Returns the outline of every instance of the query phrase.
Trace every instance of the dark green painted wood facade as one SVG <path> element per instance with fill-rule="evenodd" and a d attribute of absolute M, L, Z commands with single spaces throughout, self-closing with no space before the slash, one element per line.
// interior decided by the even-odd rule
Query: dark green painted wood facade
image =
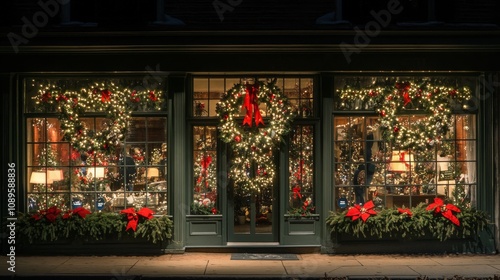
<path fill-rule="evenodd" d="M 316 79 L 319 115 L 311 123 L 315 126 L 317 165 L 315 181 L 318 212 L 317 219 L 296 220 L 286 216 L 286 197 L 279 195 L 279 212 L 274 212 L 274 219 L 278 221 L 277 244 L 270 244 L 269 248 L 313 248 L 330 253 L 335 245 L 325 225 L 325 218 L 335 206 L 332 177 L 332 137 L 334 80 L 338 74 L 375 74 L 383 72 L 388 75 L 400 73 L 406 74 L 427 72 L 477 75 L 480 81 L 480 103 L 478 135 L 478 207 L 491 215 L 496 244 L 498 244 L 499 181 L 499 109 L 500 31 L 383 31 L 348 62 L 339 45 L 343 41 L 353 41 L 355 31 L 316 30 L 312 31 L 206 31 L 86 32 L 58 32 L 42 33 L 28 45 L 21 47 L 19 53 L 13 53 L 8 44 L 0 45 L 0 90 L 2 94 L 2 167 L 13 161 L 17 166 L 18 181 L 17 204 L 19 209 L 25 209 L 23 149 L 24 128 L 22 109 L 24 103 L 20 77 L 43 73 L 61 73 L 75 75 L 82 73 L 94 73 L 100 75 L 119 73 L 130 73 L 140 77 L 146 74 L 145 67 L 158 65 L 167 80 L 169 104 L 170 177 L 169 212 L 174 222 L 174 240 L 165 248 L 167 252 L 182 252 L 188 248 L 228 248 L 228 235 L 227 204 L 221 204 L 222 215 L 203 217 L 188 215 L 191 200 L 189 172 L 189 131 L 187 111 L 191 75 L 202 74 L 234 75 L 255 74 L 283 76 L 301 74 L 311 75 Z M 2 183 L 1 201 L 6 201 L 6 189 Z M 223 186 L 220 193 L 223 202 L 227 198 Z M 2 181 L 6 183 L 6 167 L 2 171 Z M 6 216 L 6 208 L 1 208 L 2 221 Z M 281 165 L 285 162 L 285 152 L 281 152 Z M 286 187 L 280 184 L 281 194 Z M 281 166 L 280 170 L 287 170 L 286 166 Z M 7 248 L 2 240 L 2 249 Z"/>

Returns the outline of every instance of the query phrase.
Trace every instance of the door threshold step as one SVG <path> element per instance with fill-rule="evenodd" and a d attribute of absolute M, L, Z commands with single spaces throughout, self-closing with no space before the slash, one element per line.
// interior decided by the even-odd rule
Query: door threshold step
<path fill-rule="evenodd" d="M 280 245 L 279 242 L 227 242 L 227 246 L 232 247 L 242 247 L 249 246 L 253 247 L 257 246 L 264 247 L 270 246 L 268 247 L 278 246 Z"/>

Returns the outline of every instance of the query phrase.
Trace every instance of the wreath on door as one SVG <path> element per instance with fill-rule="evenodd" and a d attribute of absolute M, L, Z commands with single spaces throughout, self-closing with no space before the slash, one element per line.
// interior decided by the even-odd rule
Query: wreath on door
<path fill-rule="evenodd" d="M 219 118 L 219 124 L 220 138 L 231 147 L 233 154 L 233 161 L 229 175 L 234 182 L 236 186 L 247 192 L 258 191 L 261 187 L 272 186 L 275 175 L 274 153 L 282 142 L 282 137 L 288 133 L 294 116 L 292 109 L 282 91 L 275 85 L 275 81 L 257 81 L 253 83 L 236 84 L 224 94 L 217 106 L 216 111 Z"/>

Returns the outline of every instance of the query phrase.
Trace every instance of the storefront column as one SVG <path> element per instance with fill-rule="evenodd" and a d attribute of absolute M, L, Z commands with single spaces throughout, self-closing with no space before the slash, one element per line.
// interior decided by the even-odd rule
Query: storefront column
<path fill-rule="evenodd" d="M 321 206 L 322 205 L 320 214 L 322 223 L 321 244 L 321 253 L 331 253 L 333 245 L 328 227 L 325 224 L 326 217 L 328 217 L 330 211 L 334 209 L 333 192 L 332 188 L 333 184 L 332 180 L 333 176 L 332 171 L 333 162 L 332 155 L 332 138 L 333 134 L 332 129 L 333 124 L 332 113 L 334 86 L 334 82 L 333 75 L 329 74 L 321 74 L 320 98 L 322 123 L 321 122 L 322 136 L 322 143 L 320 160 L 321 162 L 321 185 L 321 190 L 317 190 L 322 194 Z"/>
<path fill-rule="evenodd" d="M 173 105 L 169 114 L 169 124 L 172 128 L 169 132 L 169 140 L 171 144 L 169 148 L 170 165 L 169 170 L 170 174 L 169 193 L 170 197 L 169 204 L 169 213 L 173 219 L 173 235 L 171 243 L 166 248 L 165 253 L 183 253 L 185 249 L 186 220 L 186 214 L 189 210 L 189 205 L 186 204 L 187 198 L 188 183 L 185 170 L 188 170 L 186 137 L 187 133 L 185 107 L 186 109 L 185 79 L 184 75 L 180 76 L 169 76 L 168 81 L 168 93 Z"/>

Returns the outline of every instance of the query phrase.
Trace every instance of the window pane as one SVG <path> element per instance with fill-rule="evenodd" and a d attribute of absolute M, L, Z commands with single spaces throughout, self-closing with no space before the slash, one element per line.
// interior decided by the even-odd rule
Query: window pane
<path fill-rule="evenodd" d="M 208 214 L 218 214 L 218 210 L 217 175 L 217 128 L 214 126 L 195 126 L 193 129 L 193 201 L 191 205 L 191 214 L 199 214 L 203 215 Z"/>

